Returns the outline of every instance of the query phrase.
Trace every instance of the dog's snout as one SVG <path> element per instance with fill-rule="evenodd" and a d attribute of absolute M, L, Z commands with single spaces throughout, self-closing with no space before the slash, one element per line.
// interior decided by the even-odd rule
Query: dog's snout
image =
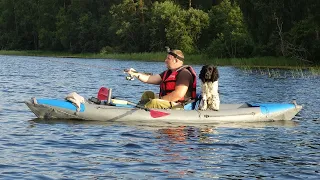
<path fill-rule="evenodd" d="M 206 72 L 205 75 L 205 79 L 211 79 L 211 72 Z"/>

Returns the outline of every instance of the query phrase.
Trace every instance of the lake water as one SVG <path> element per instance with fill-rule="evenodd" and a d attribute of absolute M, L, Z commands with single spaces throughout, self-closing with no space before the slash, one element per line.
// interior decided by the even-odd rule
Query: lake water
<path fill-rule="evenodd" d="M 119 98 L 137 102 L 141 93 L 146 90 L 158 91 L 158 87 L 141 83 L 137 80 L 127 81 L 122 69 L 133 67 L 138 71 L 155 73 L 159 73 L 165 69 L 164 63 L 108 60 L 102 59 L 79 59 L 13 56 L 0 56 L 0 93 L 1 97 L 0 108 L 0 179 L 165 179 L 169 178 L 200 179 L 320 179 L 320 93 L 319 77 L 307 71 L 295 74 L 287 70 L 271 70 L 276 76 L 270 78 L 266 73 L 257 70 L 253 72 L 232 67 L 218 67 L 220 74 L 219 86 L 222 103 L 265 102 L 290 102 L 294 99 L 303 106 L 303 110 L 291 121 L 268 123 L 228 124 L 219 125 L 215 124 L 200 127 L 194 126 L 177 126 L 145 124 L 128 124 L 95 122 L 39 120 L 22 102 L 33 97 L 62 99 L 69 93 L 74 91 L 88 98 L 96 95 L 100 87 L 105 86 L 113 89 L 113 95 Z M 198 74 L 202 66 L 194 66 Z"/>

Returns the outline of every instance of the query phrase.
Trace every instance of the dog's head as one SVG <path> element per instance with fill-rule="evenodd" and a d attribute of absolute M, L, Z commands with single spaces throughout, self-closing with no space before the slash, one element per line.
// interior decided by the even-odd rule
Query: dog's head
<path fill-rule="evenodd" d="M 218 80 L 219 76 L 218 69 L 213 65 L 207 65 L 203 66 L 201 70 L 199 76 L 199 80 L 200 78 L 202 82 L 213 82 Z"/>

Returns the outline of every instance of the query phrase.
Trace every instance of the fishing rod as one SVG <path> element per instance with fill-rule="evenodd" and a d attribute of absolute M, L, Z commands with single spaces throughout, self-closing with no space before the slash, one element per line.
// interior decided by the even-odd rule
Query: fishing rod
<path fill-rule="evenodd" d="M 108 67 L 104 66 L 92 65 L 79 63 L 73 62 L 66 62 L 58 60 L 54 60 L 50 59 L 48 60 L 54 62 L 58 63 L 62 63 L 74 65 L 89 67 L 92 67 L 102 69 L 110 70 L 123 71 L 123 69 L 115 68 Z"/>
<path fill-rule="evenodd" d="M 113 68 L 100 66 L 84 64 L 72 62 L 64 62 L 62 61 L 49 59 L 49 61 L 58 62 L 56 63 L 61 63 L 61 62 L 63 63 L 75 65 L 79 65 L 87 67 L 91 67 L 104 69 L 111 70 L 121 71 L 125 73 L 126 73 L 130 70 L 126 69 Z M 165 48 L 168 54 L 169 54 L 181 60 L 185 59 L 176 54 L 167 46 L 165 46 Z M 131 75 L 129 73 L 127 77 L 126 75 L 126 80 L 134 80 L 134 77 Z M 153 73 L 147 72 L 139 72 L 147 75 L 153 75 Z M 133 71 L 134 73 L 138 73 L 137 71 Z"/>
<path fill-rule="evenodd" d="M 71 62 L 66 62 L 58 60 L 54 60 L 50 59 L 48 60 L 54 62 L 59 63 L 63 63 L 68 64 L 81 66 L 90 67 L 96 68 L 109 70 L 122 71 L 122 72 L 126 73 L 130 70 L 127 69 L 124 69 L 114 68 L 103 66 L 91 65 L 79 63 Z M 126 80 L 134 80 L 134 77 L 130 75 L 128 75 L 127 77 L 126 75 Z M 141 73 L 149 75 L 151 75 L 154 73 L 145 72 L 141 72 Z M 137 71 L 132 71 L 135 73 L 140 73 Z"/>

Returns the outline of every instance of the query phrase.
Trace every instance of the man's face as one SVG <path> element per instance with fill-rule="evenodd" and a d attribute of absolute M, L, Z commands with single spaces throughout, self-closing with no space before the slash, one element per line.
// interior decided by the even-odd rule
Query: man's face
<path fill-rule="evenodd" d="M 174 57 L 172 55 L 168 54 L 165 60 L 165 63 L 168 69 L 173 69 L 175 64 L 175 60 L 176 61 Z"/>

